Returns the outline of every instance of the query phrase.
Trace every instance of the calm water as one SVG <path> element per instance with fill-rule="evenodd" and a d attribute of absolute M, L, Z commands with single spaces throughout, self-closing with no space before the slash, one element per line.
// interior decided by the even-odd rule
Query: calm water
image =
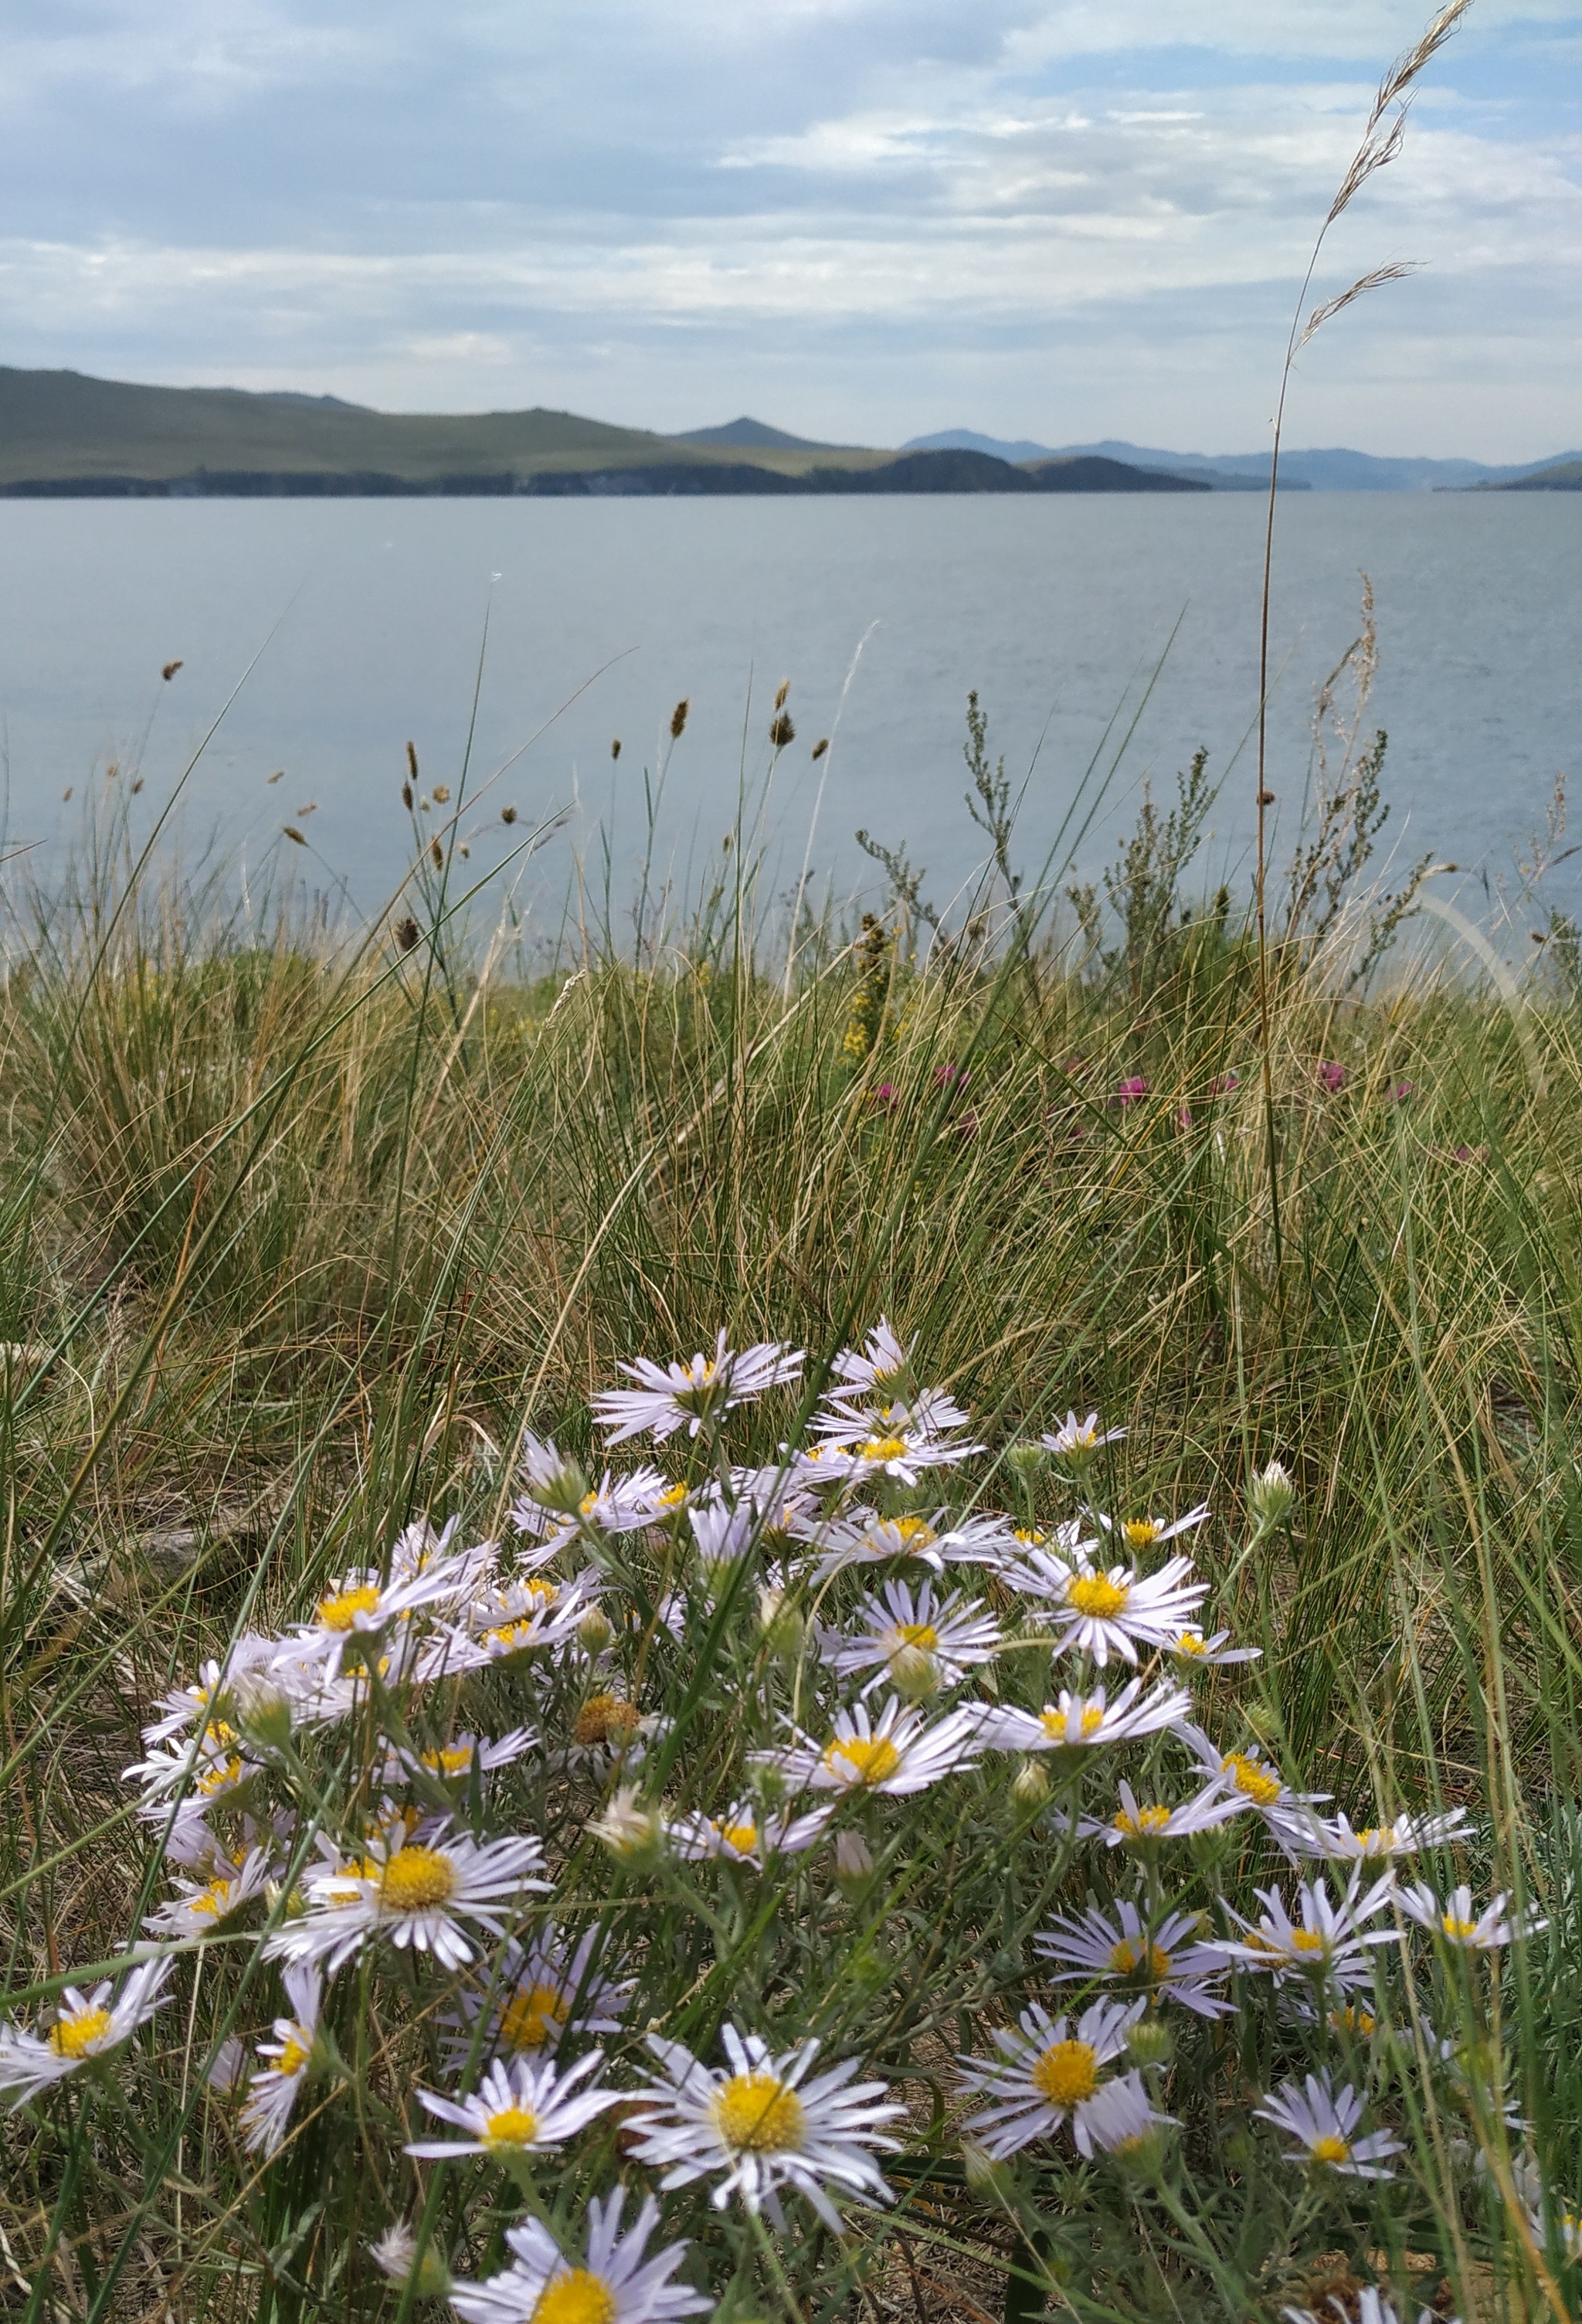
<path fill-rule="evenodd" d="M 660 502 L 160 503 L 0 505 L 0 706 L 9 778 L 8 835 L 41 872 L 61 858 L 112 759 L 144 779 L 135 810 L 152 814 L 254 654 L 262 653 L 192 781 L 183 829 L 189 850 L 217 840 L 258 874 L 287 820 L 306 831 L 317 855 L 288 848 L 292 871 L 327 889 L 331 866 L 363 908 L 377 907 L 401 876 L 408 833 L 398 798 L 410 736 L 427 784 L 457 779 L 486 610 L 489 638 L 473 763 L 476 781 L 538 733 L 473 817 L 474 869 L 503 836 L 494 808 L 514 805 L 523 824 L 573 800 L 578 814 L 529 875 L 541 907 L 610 828 L 618 887 L 629 887 L 645 823 L 644 784 L 678 696 L 693 706 L 659 809 L 660 853 L 680 874 L 733 820 L 741 769 L 760 779 L 774 687 L 788 676 L 798 739 L 782 761 L 768 810 L 778 888 L 796 878 L 823 772 L 828 772 L 811 859 L 849 892 L 863 877 L 854 827 L 905 841 L 943 895 L 970 872 L 977 837 L 961 808 L 963 697 L 977 687 L 1013 774 L 1035 764 L 1023 816 L 1027 854 L 1035 863 L 1070 807 L 1079 777 L 1118 708 L 1125 724 L 1173 627 L 1180 629 L 1081 862 L 1092 870 L 1148 777 L 1164 788 L 1200 740 L 1225 770 L 1253 717 L 1261 512 L 1255 497 Z M 1382 661 L 1372 720 L 1389 729 L 1390 835 L 1410 853 L 1432 846 L 1491 876 L 1541 816 L 1557 771 L 1576 770 L 1582 739 L 1582 496 L 1292 496 L 1279 511 L 1274 782 L 1288 817 L 1301 795 L 1312 687 L 1355 632 L 1362 569 L 1375 583 Z M 1244 752 L 1215 814 L 1211 870 L 1245 881 L 1252 769 Z M 862 647 L 825 770 L 806 747 L 831 730 L 857 648 Z"/>

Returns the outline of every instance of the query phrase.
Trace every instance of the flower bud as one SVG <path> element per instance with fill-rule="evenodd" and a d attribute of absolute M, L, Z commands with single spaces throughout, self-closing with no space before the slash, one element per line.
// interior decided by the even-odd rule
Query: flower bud
<path fill-rule="evenodd" d="M 1028 1809 L 1040 1807 L 1051 1797 L 1052 1786 L 1047 1770 L 1037 1758 L 1028 1757 L 1023 1759 L 1011 1786 L 1011 1794 L 1019 1805 Z"/>
<path fill-rule="evenodd" d="M 574 1519 L 582 1516 L 590 1490 L 588 1479 L 577 1462 L 567 1460 L 557 1469 L 548 1473 L 529 1476 L 527 1480 L 528 1497 L 539 1506 L 556 1514 Z"/>
<path fill-rule="evenodd" d="M 1010 1446 L 1006 1454 L 1007 1465 L 1018 1484 L 1026 1492 L 1030 1493 L 1049 1468 L 1052 1457 L 1049 1450 L 1037 1443 L 1021 1442 Z"/>
<path fill-rule="evenodd" d="M 577 1623 L 577 1635 L 580 1645 L 590 1656 L 596 1656 L 607 1650 L 613 1642 L 615 1636 L 614 1628 L 602 1609 L 595 1605 L 589 1608 Z"/>
<path fill-rule="evenodd" d="M 961 2144 L 963 2174 L 968 2189 L 978 2197 L 1008 2200 L 1011 2184 L 1010 2173 L 975 2142 L 964 2137 Z"/>
<path fill-rule="evenodd" d="M 758 1616 L 760 1636 L 768 1650 L 786 1664 L 795 1664 L 803 1654 L 806 1640 L 806 1622 L 784 1589 L 764 1584 L 758 1590 Z"/>
<path fill-rule="evenodd" d="M 1127 2054 L 1134 2065 L 1143 2069 L 1164 2067 L 1171 2062 L 1174 2052 L 1174 2041 L 1169 2028 L 1156 2018 L 1145 2017 L 1132 2027 L 1127 2038 Z"/>
<path fill-rule="evenodd" d="M 1295 1489 L 1289 1473 L 1279 1461 L 1271 1461 L 1263 1471 L 1255 1474 L 1247 1489 L 1248 1504 L 1259 1528 L 1266 1531 L 1280 1526 L 1289 1517 L 1295 1502 Z"/>
<path fill-rule="evenodd" d="M 899 1648 L 889 1659 L 888 1674 L 897 1692 L 908 1700 L 920 1701 L 938 1691 L 941 1674 L 936 1656 L 925 1648 L 907 1644 Z"/>
<path fill-rule="evenodd" d="M 277 1751 L 284 1749 L 290 1740 L 293 1723 L 293 1705 L 288 1693 L 260 1673 L 244 1673 L 235 1680 L 231 1692 L 235 1722 L 247 1740 L 257 1748 Z"/>
<path fill-rule="evenodd" d="M 835 1876 L 837 1883 L 845 1893 L 859 1892 L 866 1886 L 873 1873 L 875 1861 L 861 1832 L 847 1829 L 838 1833 L 835 1841 Z"/>

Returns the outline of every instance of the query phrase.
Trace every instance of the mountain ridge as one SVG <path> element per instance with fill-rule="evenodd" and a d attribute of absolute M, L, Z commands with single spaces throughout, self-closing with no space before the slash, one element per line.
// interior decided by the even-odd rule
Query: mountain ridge
<path fill-rule="evenodd" d="M 1378 491 L 1461 489 L 1470 486 L 1513 484 L 1582 458 L 1577 452 L 1559 453 L 1531 463 L 1500 465 L 1417 456 L 1375 456 L 1339 447 L 1285 450 L 1281 455 L 1281 477 L 1288 484 L 1317 490 Z M 1020 462 L 1048 457 L 1102 456 L 1177 474 L 1206 475 L 1218 489 L 1266 488 L 1269 470 L 1268 453 L 1215 456 L 1173 452 L 1115 439 L 1055 447 L 1035 445 L 1025 439 L 997 439 L 969 429 L 948 429 L 912 439 L 903 449 L 970 449 Z"/>

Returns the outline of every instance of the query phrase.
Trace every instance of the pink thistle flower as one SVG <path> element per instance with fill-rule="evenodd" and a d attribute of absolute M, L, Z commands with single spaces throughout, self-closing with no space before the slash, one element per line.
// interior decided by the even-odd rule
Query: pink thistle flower
<path fill-rule="evenodd" d="M 1239 1086 L 1239 1076 L 1236 1072 L 1230 1071 L 1215 1076 L 1209 1084 L 1209 1094 L 1212 1097 L 1228 1095 L 1235 1092 Z"/>
<path fill-rule="evenodd" d="M 1323 1061 L 1318 1066 L 1318 1078 L 1323 1088 L 1333 1094 L 1344 1088 L 1347 1079 L 1347 1069 L 1343 1065 L 1333 1061 Z"/>
<path fill-rule="evenodd" d="M 936 1068 L 934 1074 L 934 1084 L 936 1088 L 964 1087 L 970 1076 L 969 1068 L 946 1062 Z"/>
<path fill-rule="evenodd" d="M 1122 1081 L 1115 1093 L 1115 1101 L 1125 1108 L 1145 1098 L 1151 1093 L 1151 1084 L 1145 1076 L 1136 1075 Z"/>
<path fill-rule="evenodd" d="M 869 1093 L 868 1104 L 871 1110 L 887 1112 L 894 1111 L 899 1104 L 899 1093 L 892 1083 L 886 1081 Z"/>
<path fill-rule="evenodd" d="M 1409 1079 L 1403 1078 L 1392 1085 L 1389 1094 L 1392 1100 L 1396 1102 L 1403 1102 L 1411 1098 L 1415 1093 L 1415 1084 Z"/>

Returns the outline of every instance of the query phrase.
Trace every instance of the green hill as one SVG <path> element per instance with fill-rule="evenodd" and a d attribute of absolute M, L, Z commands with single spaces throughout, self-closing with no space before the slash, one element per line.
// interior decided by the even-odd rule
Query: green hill
<path fill-rule="evenodd" d="M 320 398 L 226 389 L 179 389 L 99 380 L 73 372 L 0 369 L 0 485 L 127 479 L 163 482 L 194 475 L 385 477 L 419 484 L 447 477 L 513 476 L 647 465 L 713 464 L 731 457 L 728 447 L 685 442 L 544 409 L 470 415 L 391 414 Z M 796 475 L 817 459 L 861 465 L 882 455 L 765 447 L 756 456 L 762 466 Z"/>

